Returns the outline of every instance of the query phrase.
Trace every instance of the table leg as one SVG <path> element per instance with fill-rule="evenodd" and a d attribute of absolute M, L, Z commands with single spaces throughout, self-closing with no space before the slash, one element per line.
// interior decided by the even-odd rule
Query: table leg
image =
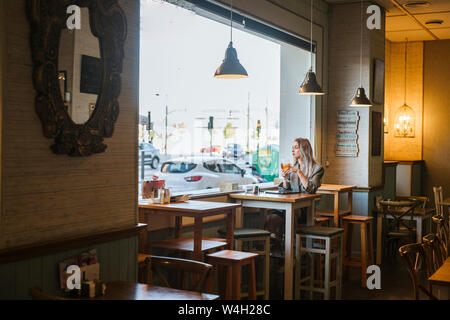
<path fill-rule="evenodd" d="M 334 227 L 339 228 L 339 193 L 334 193 Z"/>
<path fill-rule="evenodd" d="M 294 213 L 294 209 L 292 205 L 286 209 L 285 216 L 285 267 L 284 292 L 284 296 L 285 300 L 292 300 L 293 280 L 293 269 L 294 247 Z M 308 220 L 312 218 L 310 215 L 309 207 L 308 210 Z"/>
<path fill-rule="evenodd" d="M 177 239 L 181 238 L 182 232 L 182 218 L 181 216 L 177 216 L 176 218 L 175 216 L 175 239 Z"/>
<path fill-rule="evenodd" d="M 202 230 L 203 218 L 195 218 L 194 235 L 194 246 L 193 259 L 197 261 L 202 261 Z"/>
<path fill-rule="evenodd" d="M 236 222 L 236 228 L 242 228 L 243 226 L 243 212 L 244 208 L 242 206 L 236 209 L 236 218 L 235 216 Z M 241 202 L 240 202 L 241 204 L 243 203 Z"/>
<path fill-rule="evenodd" d="M 381 265 L 382 253 L 382 226 L 383 220 L 381 214 L 378 214 L 377 219 L 377 250 L 376 263 L 377 265 Z"/>
<path fill-rule="evenodd" d="M 315 202 L 313 199 L 311 202 L 311 206 L 307 207 L 307 222 L 306 220 L 307 226 L 314 226 L 315 222 L 314 216 L 315 214 Z"/>
<path fill-rule="evenodd" d="M 421 218 L 420 217 L 416 219 L 416 242 L 418 243 L 422 243 L 422 222 L 423 222 Z"/>
<path fill-rule="evenodd" d="M 227 215 L 227 228 L 226 232 L 227 242 L 228 246 L 227 246 L 229 250 L 233 250 L 234 244 L 234 223 L 235 225 L 234 218 L 238 209 L 232 209 Z"/>
<path fill-rule="evenodd" d="M 260 229 L 264 229 L 265 223 L 266 223 L 267 209 L 260 209 Z"/>

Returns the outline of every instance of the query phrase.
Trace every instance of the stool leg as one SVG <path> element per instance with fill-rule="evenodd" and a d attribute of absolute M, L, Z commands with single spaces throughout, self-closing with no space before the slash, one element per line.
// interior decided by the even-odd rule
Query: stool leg
<path fill-rule="evenodd" d="M 330 263 L 331 257 L 330 242 L 330 238 L 325 239 L 325 268 L 324 297 L 325 300 L 329 300 L 330 298 Z M 321 256 L 320 254 L 319 257 Z"/>
<path fill-rule="evenodd" d="M 295 299 L 298 300 L 300 299 L 300 290 L 301 270 L 301 237 L 297 233 L 296 238 L 296 251 L 295 255 L 296 259 L 296 264 L 295 273 L 296 271 L 295 278 Z"/>
<path fill-rule="evenodd" d="M 310 253 L 310 299 L 313 300 L 314 291 L 313 291 L 315 279 L 314 270 L 314 254 L 312 253 Z"/>
<path fill-rule="evenodd" d="M 255 265 L 255 261 L 253 258 L 251 262 L 247 267 L 247 277 L 249 300 L 256 300 L 256 284 Z"/>
<path fill-rule="evenodd" d="M 374 263 L 374 254 L 373 241 L 372 228 L 372 224 L 371 222 L 368 226 L 368 242 L 369 256 L 368 260 L 369 265 L 373 265 Z"/>
<path fill-rule="evenodd" d="M 364 223 L 362 224 L 361 225 L 361 270 L 362 280 L 361 278 L 362 283 L 362 287 L 365 288 L 366 287 L 367 269 L 367 247 L 366 238 L 367 240 L 366 224 Z"/>
<path fill-rule="evenodd" d="M 265 293 L 264 297 L 265 301 L 270 299 L 269 289 L 270 291 L 270 237 L 266 237 L 265 244 L 265 270 L 264 268 L 265 276 L 265 281 L 264 279 L 265 287 Z"/>
<path fill-rule="evenodd" d="M 228 271 L 226 267 L 224 266 L 217 266 L 217 264 L 214 268 L 218 275 L 218 284 L 219 294 L 222 300 L 225 300 L 227 297 L 227 284 L 228 280 L 227 279 L 228 275 Z"/>
<path fill-rule="evenodd" d="M 346 280 L 347 278 L 348 280 L 348 267 L 346 266 L 346 262 L 347 262 L 352 259 L 351 258 L 352 236 L 352 224 L 346 221 L 344 221 L 344 229 L 343 250 L 343 274 Z"/>
<path fill-rule="evenodd" d="M 232 300 L 241 300 L 241 278 L 242 266 L 238 264 L 232 266 Z"/>
<path fill-rule="evenodd" d="M 343 238 L 342 233 L 338 238 L 338 248 L 337 246 L 338 254 L 337 260 L 336 275 L 337 284 L 336 293 L 336 300 L 340 300 L 342 296 L 342 268 L 343 262 L 342 264 L 343 252 Z"/>

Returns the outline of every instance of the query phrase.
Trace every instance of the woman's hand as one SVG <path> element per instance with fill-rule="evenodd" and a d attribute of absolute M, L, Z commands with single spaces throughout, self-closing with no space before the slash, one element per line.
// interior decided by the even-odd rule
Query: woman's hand
<path fill-rule="evenodd" d="M 281 176 L 282 176 L 284 180 L 288 180 L 289 178 L 289 173 L 290 175 L 289 169 L 287 170 L 281 171 Z"/>

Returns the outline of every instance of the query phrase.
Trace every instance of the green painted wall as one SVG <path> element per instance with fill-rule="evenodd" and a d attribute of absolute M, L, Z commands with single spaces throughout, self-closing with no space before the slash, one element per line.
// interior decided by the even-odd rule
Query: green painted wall
<path fill-rule="evenodd" d="M 138 237 L 133 237 L 127 239 L 119 240 L 93 246 L 26 260 L 8 264 L 0 265 L 0 300 L 26 299 L 30 299 L 29 293 L 29 289 L 35 286 L 42 288 L 44 292 L 56 295 L 60 295 L 59 282 L 59 274 L 58 263 L 85 251 L 96 248 L 100 265 L 100 279 L 106 282 L 118 280 L 137 282 L 137 267 Z"/>

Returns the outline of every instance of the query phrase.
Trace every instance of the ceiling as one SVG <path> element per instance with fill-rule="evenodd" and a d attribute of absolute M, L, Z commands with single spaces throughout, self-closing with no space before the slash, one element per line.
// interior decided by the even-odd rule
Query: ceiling
<path fill-rule="evenodd" d="M 450 39 L 450 0 L 376 0 L 374 1 L 387 10 L 386 17 L 386 38 L 391 41 L 396 42 L 404 42 L 406 38 L 410 41 L 418 41 L 437 40 Z M 329 3 L 335 4 L 344 3 L 359 3 L 361 0 L 325 0 Z M 403 5 L 414 2 L 427 2 L 428 4 L 424 6 L 412 7 L 406 7 Z M 432 20 L 443 20 L 443 24 L 436 24 L 428 25 L 427 22 Z M 404 9 L 398 8 L 395 2 Z"/>

